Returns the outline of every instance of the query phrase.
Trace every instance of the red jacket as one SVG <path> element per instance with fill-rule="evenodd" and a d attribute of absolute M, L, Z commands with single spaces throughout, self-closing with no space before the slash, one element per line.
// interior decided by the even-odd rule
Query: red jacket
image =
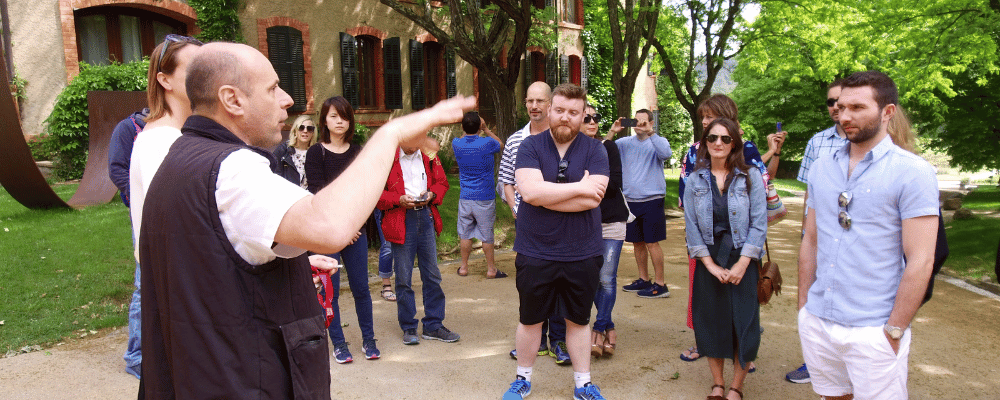
<path fill-rule="evenodd" d="M 406 194 L 403 177 L 399 160 L 399 152 L 397 151 L 383 192 L 376 205 L 378 209 L 385 211 L 382 221 L 383 234 L 387 241 L 401 245 L 405 243 L 406 230 L 405 223 L 407 209 L 400 207 L 400 198 Z M 432 160 L 422 153 L 423 164 L 428 177 L 428 190 L 436 195 L 429 205 L 433 216 L 436 235 L 441 233 L 443 225 L 437 206 L 442 204 L 445 195 L 449 188 L 449 184 L 441 163 L 437 157 Z"/>

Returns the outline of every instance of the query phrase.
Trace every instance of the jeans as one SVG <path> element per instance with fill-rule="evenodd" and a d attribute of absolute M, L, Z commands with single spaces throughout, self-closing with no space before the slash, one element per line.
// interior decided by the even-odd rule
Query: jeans
<path fill-rule="evenodd" d="M 383 211 L 375 208 L 374 214 L 380 241 L 378 272 L 379 277 L 383 279 L 391 278 L 393 273 L 393 260 L 391 248 L 391 244 L 385 239 L 382 228 Z"/>
<path fill-rule="evenodd" d="M 611 318 L 616 299 L 617 272 L 620 255 L 623 244 L 623 240 L 608 239 L 604 239 L 605 250 L 604 251 L 604 262 L 600 272 L 600 282 L 601 286 L 596 295 L 594 303 L 597 309 L 597 313 L 593 327 L 593 331 L 604 332 L 607 330 L 616 328 Z"/>
<path fill-rule="evenodd" d="M 134 281 L 135 291 L 133 292 L 128 314 L 128 330 L 129 334 L 128 338 L 126 351 L 123 356 L 126 366 L 126 372 L 138 378 L 142 377 L 141 376 L 141 304 L 140 279 L 141 275 L 140 266 L 136 261 L 135 266 Z M 132 237 L 134 247 L 136 237 L 134 231 Z"/>
<path fill-rule="evenodd" d="M 354 299 L 356 312 L 363 339 L 374 339 L 373 316 L 373 310 L 368 281 L 367 254 L 367 237 L 363 231 L 356 242 L 345 247 L 341 252 L 330 255 L 344 265 L 331 278 L 334 290 L 334 295 L 332 299 L 332 306 L 336 312 L 328 330 L 331 342 L 335 345 L 345 342 L 341 321 L 341 314 L 339 306 L 340 278 L 341 271 L 346 271 L 350 288 Z"/>
<path fill-rule="evenodd" d="M 393 262 L 396 276 L 397 310 L 399 324 L 402 330 L 416 329 L 417 325 L 414 292 L 411 286 L 414 262 L 416 258 L 422 283 L 422 297 L 425 315 L 422 321 L 424 331 L 436 330 L 441 327 L 445 314 L 445 297 L 440 285 L 441 275 L 437 265 L 436 234 L 432 215 L 429 208 L 418 210 L 407 210 L 405 218 L 406 231 L 404 244 L 392 243 Z"/>

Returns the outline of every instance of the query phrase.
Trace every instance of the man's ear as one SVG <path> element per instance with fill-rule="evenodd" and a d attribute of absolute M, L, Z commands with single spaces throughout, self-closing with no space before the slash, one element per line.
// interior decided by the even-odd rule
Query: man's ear
<path fill-rule="evenodd" d="M 241 90 L 231 85 L 223 85 L 217 90 L 217 95 L 219 102 L 222 106 L 223 110 L 232 115 L 243 115 L 245 112 L 243 106 L 245 99 Z"/>
<path fill-rule="evenodd" d="M 882 121 L 888 123 L 894 115 L 897 109 L 897 104 L 887 104 L 882 111 Z"/>

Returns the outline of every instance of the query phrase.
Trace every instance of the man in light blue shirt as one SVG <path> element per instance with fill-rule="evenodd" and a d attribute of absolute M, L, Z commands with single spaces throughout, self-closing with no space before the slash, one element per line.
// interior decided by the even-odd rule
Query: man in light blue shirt
<path fill-rule="evenodd" d="M 888 135 L 887 125 L 897 111 L 898 95 L 894 82 L 880 71 L 854 73 L 845 80 L 838 102 L 840 123 L 850 142 L 833 154 L 817 160 L 808 176 L 808 211 L 799 259 L 799 335 L 814 391 L 828 399 L 907 399 L 907 367 L 911 335 L 909 326 L 923 298 L 932 269 L 938 220 L 938 189 L 933 168 L 924 160 L 896 146 Z"/>
<path fill-rule="evenodd" d="M 640 109 L 636 114 L 635 135 L 618 139 L 614 142 L 620 149 L 622 164 L 623 193 L 631 212 L 636 219 L 626 225 L 626 241 L 632 243 L 639 273 L 639 279 L 622 288 L 626 291 L 637 292 L 638 296 L 646 298 L 664 298 L 670 296 L 664 280 L 664 259 L 660 242 L 666 239 L 664 204 L 665 189 L 664 162 L 670 159 L 672 153 L 668 140 L 656 134 L 653 124 L 653 113 L 646 109 Z M 611 139 L 622 130 L 622 119 L 618 119 L 611 128 L 606 139 Z M 649 278 L 647 259 L 652 261 L 654 272 L 654 279 Z"/>

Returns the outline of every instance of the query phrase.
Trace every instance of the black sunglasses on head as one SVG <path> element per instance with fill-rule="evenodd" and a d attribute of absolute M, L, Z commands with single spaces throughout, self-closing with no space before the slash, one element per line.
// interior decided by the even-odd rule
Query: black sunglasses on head
<path fill-rule="evenodd" d="M 174 34 L 169 34 L 165 36 L 159 57 L 157 63 L 157 72 L 161 72 L 162 64 L 166 49 L 169 47 L 169 43 L 175 42 L 192 44 L 200 46 L 204 43 L 192 37 Z"/>
<path fill-rule="evenodd" d="M 600 123 L 601 119 L 601 115 L 599 113 L 595 113 L 593 114 L 586 114 L 584 119 L 584 123 L 589 123 L 593 122 L 596 123 Z"/>
<path fill-rule="evenodd" d="M 834 107 L 839 99 L 837 98 L 828 98 L 826 101 L 827 108 L 828 107 Z"/>

